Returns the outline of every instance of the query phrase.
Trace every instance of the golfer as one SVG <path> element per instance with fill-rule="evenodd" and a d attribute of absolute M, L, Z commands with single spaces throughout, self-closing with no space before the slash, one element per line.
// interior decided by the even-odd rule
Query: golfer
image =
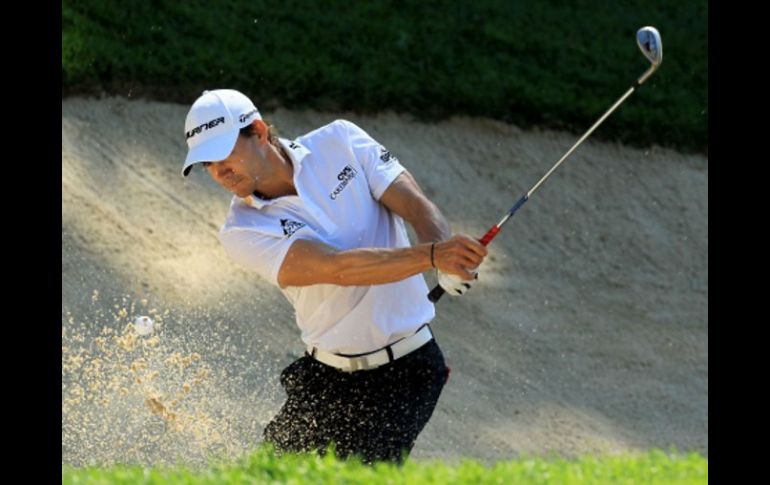
<path fill-rule="evenodd" d="M 188 153 L 182 170 L 185 177 L 195 163 L 203 166 L 217 183 L 233 194 L 228 214 L 218 236 L 226 252 L 236 262 L 278 287 L 294 307 L 306 354 L 283 370 L 279 379 L 288 397 L 279 412 L 264 430 L 264 440 L 272 444 L 279 453 L 317 451 L 323 455 L 331 445 L 342 458 L 356 455 L 366 463 L 385 460 L 402 464 L 431 416 L 450 373 L 429 324 L 436 314 L 422 273 L 436 268 L 439 284 L 451 295 L 461 295 L 470 287 L 488 250 L 469 235 L 451 235 L 447 220 L 392 153 L 353 123 L 340 119 L 293 140 L 279 137 L 246 96 L 232 89 L 205 91 L 192 105 L 184 123 Z M 419 243 L 411 246 L 404 223 L 412 225 Z"/>

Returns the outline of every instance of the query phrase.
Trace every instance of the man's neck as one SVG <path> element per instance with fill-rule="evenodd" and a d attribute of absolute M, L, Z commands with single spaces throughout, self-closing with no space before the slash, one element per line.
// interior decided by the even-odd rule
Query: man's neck
<path fill-rule="evenodd" d="M 276 152 L 281 161 L 275 161 L 282 164 L 283 170 L 287 171 L 288 180 L 280 182 L 271 187 L 263 188 L 264 192 L 254 190 L 253 195 L 264 200 L 268 200 L 289 195 L 298 195 L 293 180 L 294 168 L 292 159 L 286 151 L 280 142 L 273 145 L 277 149 Z"/>

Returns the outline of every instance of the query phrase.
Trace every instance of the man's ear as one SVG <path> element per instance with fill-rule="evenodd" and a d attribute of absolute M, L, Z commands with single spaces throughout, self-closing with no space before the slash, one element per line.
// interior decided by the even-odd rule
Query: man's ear
<path fill-rule="evenodd" d="M 255 129 L 260 144 L 269 142 L 269 129 L 267 125 L 263 120 L 259 119 L 255 119 L 252 123 Z"/>

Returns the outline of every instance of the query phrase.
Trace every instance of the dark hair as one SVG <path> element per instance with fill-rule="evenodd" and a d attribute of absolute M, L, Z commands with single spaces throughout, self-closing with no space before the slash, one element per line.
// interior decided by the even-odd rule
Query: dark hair
<path fill-rule="evenodd" d="M 269 141 L 273 144 L 277 146 L 279 133 L 276 127 L 266 120 L 262 120 L 268 125 L 268 131 Z M 256 131 L 253 124 L 250 124 L 242 128 L 241 127 L 239 134 L 244 137 L 249 138 L 256 135 Z"/>

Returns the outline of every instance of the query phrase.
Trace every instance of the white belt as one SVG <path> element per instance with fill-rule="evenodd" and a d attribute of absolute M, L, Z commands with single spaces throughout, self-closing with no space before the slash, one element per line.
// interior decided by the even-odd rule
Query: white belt
<path fill-rule="evenodd" d="M 306 347 L 308 354 L 318 361 L 346 372 L 354 372 L 360 370 L 369 370 L 379 367 L 402 357 L 421 347 L 433 339 L 432 333 L 427 323 L 415 333 L 379 350 L 370 353 L 352 357 L 332 353 L 310 346 Z"/>

